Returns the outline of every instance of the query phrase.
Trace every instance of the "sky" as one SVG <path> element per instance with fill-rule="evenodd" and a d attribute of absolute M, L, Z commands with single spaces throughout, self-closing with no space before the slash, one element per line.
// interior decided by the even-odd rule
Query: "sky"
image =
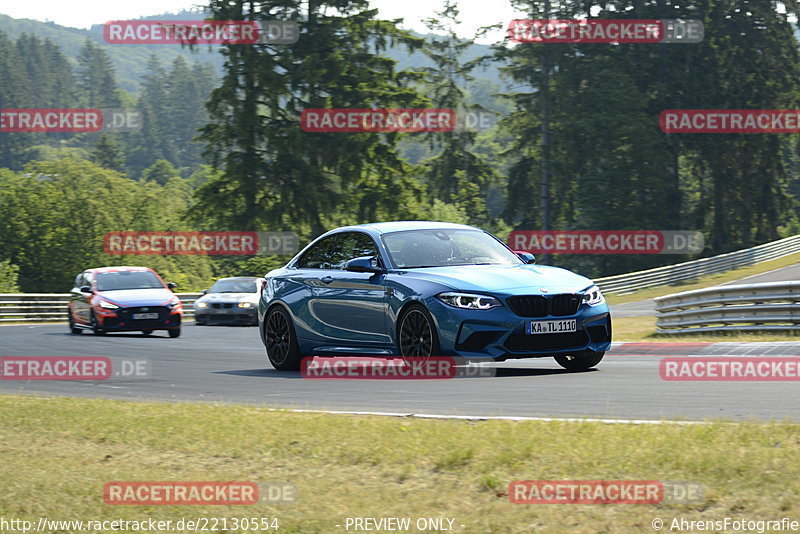
<path fill-rule="evenodd" d="M 60 25 L 79 28 L 88 28 L 95 24 L 101 24 L 111 20 L 126 20 L 168 12 L 175 12 L 203 5 L 199 0 L 133 0 L 0 0 L 0 13 L 16 18 L 27 18 L 42 21 L 52 21 Z M 458 0 L 461 23 L 457 32 L 463 37 L 471 37 L 476 29 L 482 26 L 502 22 L 505 28 L 509 20 L 516 18 L 508 0 Z M 420 32 L 428 32 L 422 21 L 441 8 L 442 0 L 372 0 L 372 5 L 378 8 L 382 17 L 391 19 L 398 18 L 405 18 L 404 27 Z M 495 42 L 502 37 L 502 32 L 498 31 L 487 39 L 480 39 L 479 42 Z"/>

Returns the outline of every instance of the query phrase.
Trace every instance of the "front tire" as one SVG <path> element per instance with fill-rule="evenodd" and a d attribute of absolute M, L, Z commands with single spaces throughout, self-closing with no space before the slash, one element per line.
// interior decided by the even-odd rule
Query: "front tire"
<path fill-rule="evenodd" d="M 106 331 L 101 328 L 94 312 L 91 312 L 91 319 L 90 323 L 91 329 L 94 335 L 105 335 Z"/>
<path fill-rule="evenodd" d="M 584 351 L 574 355 L 562 356 L 556 356 L 554 357 L 557 363 L 570 372 L 574 372 L 583 371 L 596 366 L 604 357 L 605 352 Z"/>
<path fill-rule="evenodd" d="M 298 371 L 300 367 L 302 357 L 300 353 L 293 324 L 290 315 L 280 306 L 275 306 L 268 313 L 264 321 L 264 338 L 267 355 L 272 366 L 278 371 Z"/>
<path fill-rule="evenodd" d="M 438 356 L 440 352 L 437 330 L 432 317 L 426 308 L 419 304 L 410 304 L 403 312 L 398 322 L 398 347 L 401 357 L 428 358 L 432 356 Z"/>

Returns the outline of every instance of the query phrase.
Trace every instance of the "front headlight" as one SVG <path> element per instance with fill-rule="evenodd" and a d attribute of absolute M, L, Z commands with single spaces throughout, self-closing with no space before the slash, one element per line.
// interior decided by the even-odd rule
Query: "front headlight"
<path fill-rule="evenodd" d="M 196 302 L 194 305 L 195 308 L 207 308 L 208 306 L 208 304 L 204 302 Z"/>
<path fill-rule="evenodd" d="M 451 292 L 447 292 L 437 295 L 438 299 L 447 304 L 454 307 L 464 309 L 469 309 L 484 310 L 503 305 L 497 298 L 483 295 L 475 294 Z"/>
<path fill-rule="evenodd" d="M 104 300 L 100 300 L 99 303 L 100 307 L 111 310 L 117 309 L 120 307 L 119 306 L 110 302 Z"/>
<path fill-rule="evenodd" d="M 604 302 L 605 300 L 598 286 L 594 285 L 584 291 L 583 300 L 584 303 L 590 306 L 598 305 Z"/>
<path fill-rule="evenodd" d="M 253 304 L 249 302 L 242 302 L 238 303 L 238 305 L 239 308 L 249 308 L 253 307 Z"/>

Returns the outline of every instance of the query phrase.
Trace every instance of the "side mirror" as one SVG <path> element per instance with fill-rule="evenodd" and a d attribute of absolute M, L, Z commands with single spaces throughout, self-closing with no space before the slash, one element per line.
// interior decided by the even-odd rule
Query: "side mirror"
<path fill-rule="evenodd" d="M 88 286 L 84 286 L 80 287 L 80 292 L 83 293 L 92 293 L 92 291 L 91 287 L 87 285 Z"/>
<path fill-rule="evenodd" d="M 356 272 L 380 273 L 384 272 L 384 269 L 378 266 L 376 258 L 373 256 L 366 256 L 352 259 L 346 262 L 345 267 L 345 271 Z"/>
<path fill-rule="evenodd" d="M 517 255 L 524 263 L 529 264 L 534 264 L 535 262 L 535 256 L 531 253 L 523 251 L 514 251 Z"/>
<path fill-rule="evenodd" d="M 173 282 L 169 282 L 168 284 L 167 282 L 167 287 L 171 290 L 175 289 L 177 286 L 177 284 Z"/>
<path fill-rule="evenodd" d="M 207 294 L 208 290 L 204 290 L 200 291 L 200 293 L 204 295 Z"/>

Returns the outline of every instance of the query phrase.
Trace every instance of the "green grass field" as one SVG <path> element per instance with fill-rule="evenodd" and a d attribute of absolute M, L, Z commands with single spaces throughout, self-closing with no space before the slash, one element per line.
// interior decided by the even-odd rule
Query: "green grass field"
<path fill-rule="evenodd" d="M 283 412 L 248 406 L 151 403 L 0 395 L 0 422 L 3 427 L 0 469 L 0 517 L 30 519 L 175 519 L 194 517 L 279 517 L 280 533 L 342 533 L 346 517 L 454 517 L 456 533 L 587 533 L 650 532 L 653 518 L 719 519 L 732 517 L 800 519 L 800 424 L 717 422 L 699 425 L 639 425 L 569 422 L 451 421 Z M 298 486 L 297 502 L 276 506 L 114 506 L 103 503 L 103 486 L 108 481 L 285 481 Z M 706 488 L 702 503 L 688 504 L 511 504 L 506 489 L 513 480 L 637 480 L 692 481 Z"/>

